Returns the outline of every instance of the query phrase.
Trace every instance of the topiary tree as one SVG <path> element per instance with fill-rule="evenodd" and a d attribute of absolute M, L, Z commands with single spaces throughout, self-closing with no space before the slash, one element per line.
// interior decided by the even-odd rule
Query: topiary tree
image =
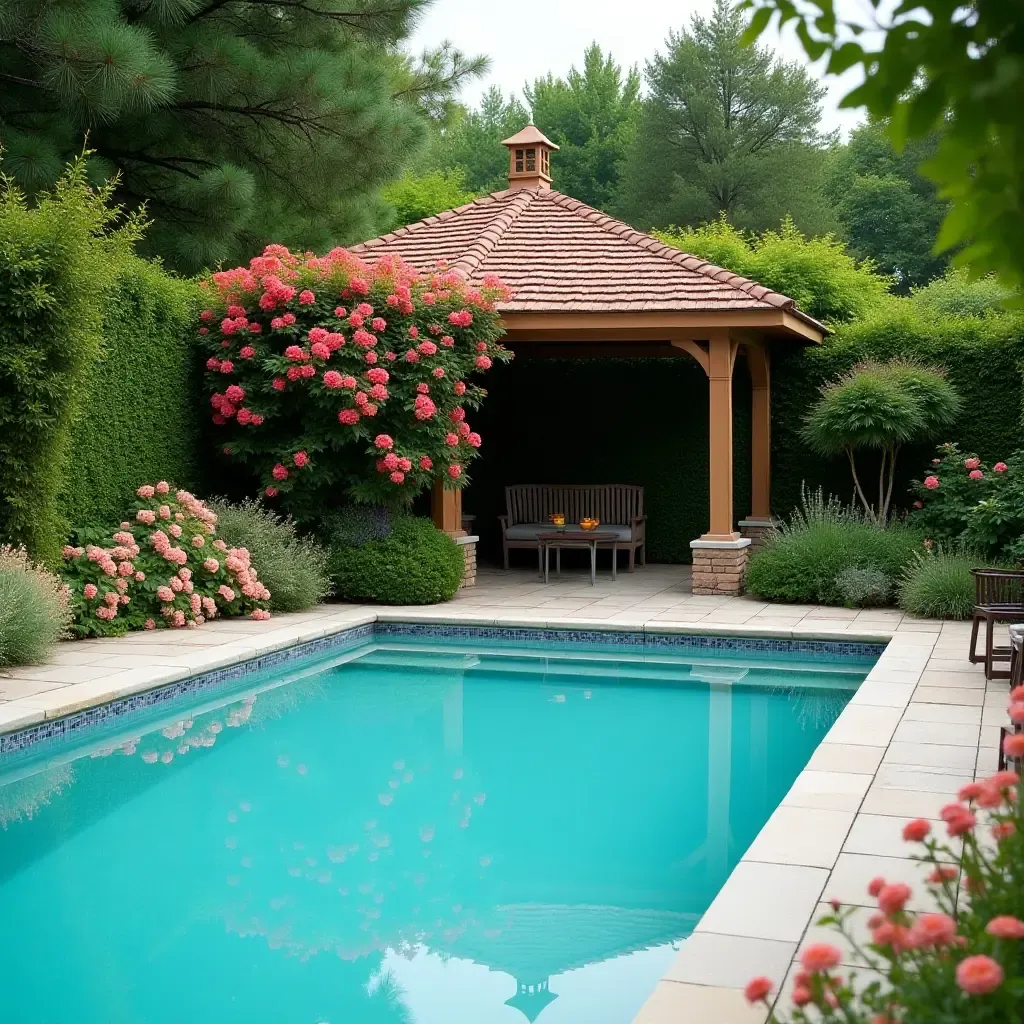
<path fill-rule="evenodd" d="M 480 288 L 470 287 L 461 275 L 442 268 L 424 276 L 396 258 L 385 257 L 370 265 L 340 247 L 321 258 L 295 255 L 275 244 L 245 267 L 214 274 L 205 286 L 211 303 L 201 314 L 200 338 L 207 349 L 206 381 L 214 424 L 221 430 L 224 455 L 241 462 L 259 478 L 265 498 L 278 499 L 299 521 L 314 524 L 346 498 L 405 507 L 439 476 L 451 490 L 465 486 L 468 466 L 482 442 L 467 420 L 466 408 L 477 408 L 487 392 L 467 379 L 512 356 L 497 341 L 502 332 L 494 301 L 509 294 L 496 277 L 486 275 Z"/>
<path fill-rule="evenodd" d="M 952 423 L 961 406 L 959 398 L 941 370 L 905 360 L 894 360 L 884 363 L 863 361 L 821 388 L 821 397 L 806 419 L 802 435 L 813 450 L 824 455 L 845 454 L 848 458 L 856 491 L 868 517 L 877 525 L 885 526 L 892 496 L 896 457 L 904 443 L 929 440 L 940 429 Z M 880 452 L 877 506 L 869 501 L 857 470 L 855 453 L 863 448 Z"/>

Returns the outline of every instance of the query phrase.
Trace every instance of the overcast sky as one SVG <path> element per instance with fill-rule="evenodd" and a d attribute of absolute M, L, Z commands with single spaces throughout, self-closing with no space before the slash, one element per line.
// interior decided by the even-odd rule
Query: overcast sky
<path fill-rule="evenodd" d="M 489 55 L 492 67 L 484 79 L 465 88 L 462 98 L 472 105 L 491 84 L 521 95 L 523 84 L 549 72 L 563 77 L 572 65 L 581 66 L 583 50 L 594 40 L 623 66 L 639 65 L 642 73 L 644 62 L 657 50 L 662 50 L 669 30 L 685 27 L 694 13 L 709 14 L 715 0 L 494 0 L 435 0 L 411 41 L 416 51 L 448 40 L 465 53 Z M 838 111 L 838 102 L 858 79 L 855 70 L 840 78 L 829 78 L 826 82 L 829 92 L 823 108 L 823 129 L 839 128 L 845 133 L 863 118 L 859 111 Z M 788 30 L 781 39 L 776 32 L 761 38 L 786 58 L 808 62 L 797 40 Z M 858 0 L 840 0 L 838 8 L 864 5 Z"/>

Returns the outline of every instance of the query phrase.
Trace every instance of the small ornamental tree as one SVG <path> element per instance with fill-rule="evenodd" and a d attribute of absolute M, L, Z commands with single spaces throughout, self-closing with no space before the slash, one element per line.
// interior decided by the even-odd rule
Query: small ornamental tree
<path fill-rule="evenodd" d="M 440 476 L 448 488 L 461 488 L 467 481 L 467 465 L 477 454 L 482 440 L 467 420 L 467 409 L 477 409 L 486 392 L 468 379 L 512 355 L 498 343 L 502 328 L 494 303 L 510 294 L 496 277 L 486 275 L 479 289 L 443 266 L 426 275 L 390 256 L 368 264 L 340 247 L 321 257 L 291 254 L 284 246 L 270 245 L 246 267 L 216 273 L 204 284 L 209 300 L 198 332 L 209 353 L 205 377 L 213 421 L 219 430 L 224 455 L 240 461 L 258 477 L 265 497 L 279 500 L 300 520 L 310 522 L 341 499 L 404 505 Z"/>
<path fill-rule="evenodd" d="M 897 453 L 903 444 L 928 440 L 934 433 L 952 422 L 960 408 L 960 399 L 941 370 L 902 360 L 880 363 L 868 360 L 821 387 L 821 398 L 808 415 L 802 433 L 810 448 L 823 455 L 845 454 L 848 459 L 857 495 L 869 519 L 880 526 L 886 525 L 891 503 Z M 870 501 L 857 470 L 856 451 L 865 449 L 880 451 L 877 505 Z"/>

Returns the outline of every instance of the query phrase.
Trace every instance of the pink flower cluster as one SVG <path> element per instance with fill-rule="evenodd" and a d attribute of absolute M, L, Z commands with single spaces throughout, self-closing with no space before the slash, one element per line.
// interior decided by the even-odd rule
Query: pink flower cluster
<path fill-rule="evenodd" d="M 454 429 L 456 445 L 447 444 L 442 422 L 466 390 L 465 374 L 490 368 L 495 358 L 508 358 L 497 340 L 495 304 L 511 294 L 492 274 L 478 287 L 468 286 L 462 276 L 439 264 L 435 271 L 422 273 L 390 255 L 369 263 L 338 247 L 322 257 L 292 253 L 282 246 L 268 246 L 246 266 L 214 274 L 203 286 L 211 296 L 210 309 L 201 314 L 201 324 L 221 323 L 220 335 L 206 339 L 212 419 L 228 431 L 258 426 L 274 417 L 296 431 L 272 452 L 253 443 L 252 433 L 223 447 L 234 459 L 249 463 L 262 477 L 264 495 L 292 502 L 324 485 L 338 441 L 370 439 L 382 428 L 396 439 L 411 468 L 388 468 L 387 481 L 415 491 L 428 484 L 434 473 L 461 484 L 465 467 L 481 444 L 480 436 L 467 426 Z M 317 449 L 317 464 L 287 456 L 289 439 L 297 447 L 313 436 L 325 444 Z M 295 475 L 293 467 L 309 466 L 313 472 Z M 444 333 L 446 320 L 460 340 Z M 225 373 L 231 377 L 227 387 L 217 386 Z M 330 430 L 340 432 L 332 443 Z M 262 331 L 258 344 L 251 336 Z"/>

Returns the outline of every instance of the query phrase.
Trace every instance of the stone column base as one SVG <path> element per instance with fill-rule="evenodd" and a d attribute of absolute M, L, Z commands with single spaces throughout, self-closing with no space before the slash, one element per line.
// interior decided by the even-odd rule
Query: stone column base
<path fill-rule="evenodd" d="M 475 535 L 465 535 L 452 538 L 463 550 L 465 561 L 465 570 L 459 589 L 475 586 L 476 581 L 477 565 L 476 547 L 479 537 Z"/>
<path fill-rule="evenodd" d="M 738 596 L 743 593 L 745 576 L 750 554 L 751 540 L 744 537 L 737 540 L 723 541 L 699 539 L 689 542 L 693 553 L 692 593 L 696 595 L 719 596 Z"/>
<path fill-rule="evenodd" d="M 766 538 L 773 532 L 778 521 L 772 518 L 760 519 L 752 518 L 738 522 L 739 528 L 743 537 L 751 540 L 750 553 L 752 555 L 765 545 Z"/>

